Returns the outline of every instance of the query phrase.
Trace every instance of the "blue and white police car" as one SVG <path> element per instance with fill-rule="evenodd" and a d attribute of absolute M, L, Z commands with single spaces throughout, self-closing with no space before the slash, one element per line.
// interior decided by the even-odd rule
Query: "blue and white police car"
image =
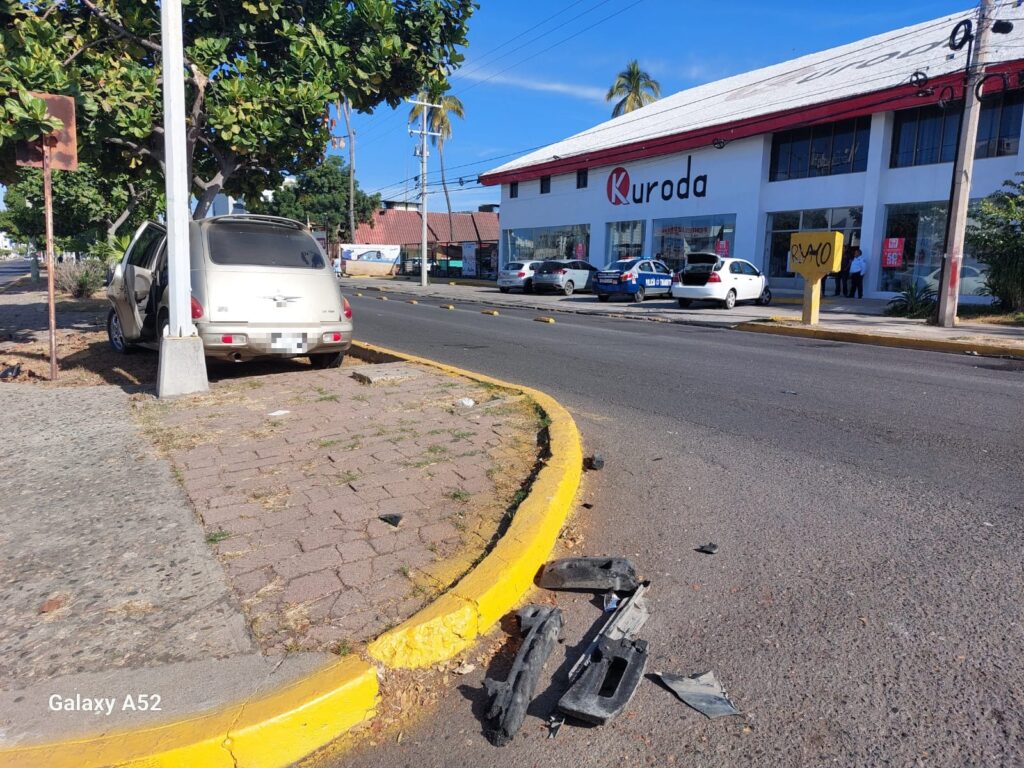
<path fill-rule="evenodd" d="M 599 271 L 593 285 L 593 289 L 600 301 L 606 302 L 613 296 L 622 296 L 631 298 L 636 303 L 642 302 L 646 297 L 655 295 L 670 296 L 672 287 L 672 271 L 660 260 L 635 258 L 615 261 Z"/>

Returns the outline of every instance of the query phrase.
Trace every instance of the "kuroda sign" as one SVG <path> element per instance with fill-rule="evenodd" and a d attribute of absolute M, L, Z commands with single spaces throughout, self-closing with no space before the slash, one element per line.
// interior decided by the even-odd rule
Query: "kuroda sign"
<path fill-rule="evenodd" d="M 687 155 L 685 174 L 679 177 L 660 180 L 646 180 L 633 182 L 628 170 L 621 166 L 613 169 L 609 174 L 606 191 L 609 202 L 613 205 L 645 204 L 659 198 L 664 201 L 685 200 L 691 197 L 700 198 L 707 197 L 708 176 L 704 174 L 693 176 L 692 156 Z"/>

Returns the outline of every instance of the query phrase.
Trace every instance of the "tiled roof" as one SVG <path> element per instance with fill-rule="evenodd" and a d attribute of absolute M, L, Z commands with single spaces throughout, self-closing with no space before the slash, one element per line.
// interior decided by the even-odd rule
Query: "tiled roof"
<path fill-rule="evenodd" d="M 356 228 L 355 244 L 415 245 L 420 243 L 422 222 L 419 212 L 399 209 L 376 210 L 370 223 L 361 224 Z M 449 225 L 447 212 L 428 212 L 428 241 L 446 243 L 497 241 L 499 228 L 497 213 L 472 212 L 452 212 L 452 233 L 454 237 L 449 240 Z"/>

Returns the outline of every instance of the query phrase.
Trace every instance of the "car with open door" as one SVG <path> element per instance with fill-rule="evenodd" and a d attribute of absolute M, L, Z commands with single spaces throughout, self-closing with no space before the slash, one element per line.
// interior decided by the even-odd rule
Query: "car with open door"
<path fill-rule="evenodd" d="M 713 253 L 689 253 L 684 268 L 673 276 L 671 295 L 676 298 L 681 308 L 687 308 L 695 301 L 707 301 L 714 302 L 727 309 L 732 309 L 739 301 L 755 301 L 762 305 L 768 305 L 772 299 L 767 277 L 751 263 L 742 259 L 721 257 Z"/>
<path fill-rule="evenodd" d="M 353 332 L 352 312 L 316 240 L 303 224 L 284 218 L 236 214 L 193 221 L 189 226 L 191 315 L 208 357 L 240 362 L 259 357 L 308 357 L 317 368 L 338 367 L 350 346 Z M 148 222 L 139 227 L 121 262 L 116 266 L 106 292 L 111 305 L 107 323 L 109 343 L 117 352 L 129 352 L 134 345 L 156 347 L 169 326 L 166 230 L 160 223 Z"/>

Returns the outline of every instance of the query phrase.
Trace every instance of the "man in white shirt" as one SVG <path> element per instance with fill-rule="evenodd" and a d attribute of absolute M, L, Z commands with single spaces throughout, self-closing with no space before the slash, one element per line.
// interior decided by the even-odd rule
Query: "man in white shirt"
<path fill-rule="evenodd" d="M 850 281 L 851 279 L 850 294 L 850 298 L 863 298 L 863 284 L 867 269 L 867 260 L 864 256 L 861 250 L 857 248 L 854 253 L 854 258 L 850 265 Z"/>

